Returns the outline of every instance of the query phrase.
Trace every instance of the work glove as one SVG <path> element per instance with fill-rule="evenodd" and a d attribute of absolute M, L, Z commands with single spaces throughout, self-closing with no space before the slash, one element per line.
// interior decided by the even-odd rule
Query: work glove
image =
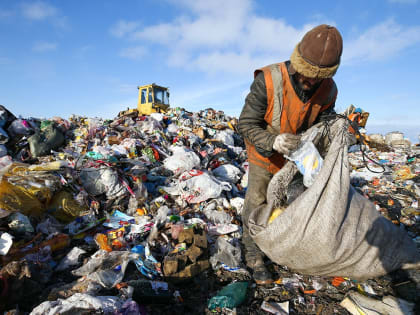
<path fill-rule="evenodd" d="M 273 145 L 273 149 L 278 152 L 284 155 L 288 155 L 297 148 L 300 142 L 300 136 L 292 134 L 287 133 L 283 133 L 281 134 L 280 134 L 276 137 Z"/>

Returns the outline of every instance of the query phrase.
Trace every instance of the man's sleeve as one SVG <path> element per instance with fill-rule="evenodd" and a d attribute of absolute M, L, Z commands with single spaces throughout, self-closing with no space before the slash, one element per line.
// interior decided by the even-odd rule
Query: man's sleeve
<path fill-rule="evenodd" d="M 265 157 L 269 157 L 274 153 L 273 149 L 273 145 L 276 135 L 270 133 L 266 130 L 267 124 L 264 119 L 267 107 L 267 95 L 265 81 L 263 73 L 261 71 L 256 77 L 250 88 L 250 93 L 247 95 L 244 106 L 239 119 L 238 128 L 241 135 L 252 144 L 254 145 L 258 153 Z"/>

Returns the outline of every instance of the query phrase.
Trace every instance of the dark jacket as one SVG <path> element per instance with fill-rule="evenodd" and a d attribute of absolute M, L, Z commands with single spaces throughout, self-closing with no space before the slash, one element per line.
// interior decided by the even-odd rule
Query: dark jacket
<path fill-rule="evenodd" d="M 239 133 L 251 143 L 262 156 L 267 157 L 271 156 L 274 152 L 273 147 L 274 142 L 277 135 L 271 133 L 266 130 L 267 124 L 264 118 L 268 104 L 267 103 L 267 95 L 264 75 L 261 71 L 255 78 L 250 88 L 250 92 L 247 96 L 239 120 L 238 127 Z M 294 80 L 291 78 L 292 85 L 302 101 L 305 102 L 311 97 L 314 91 L 309 95 L 305 95 L 300 91 L 298 91 L 298 87 L 294 84 Z M 322 119 L 322 117 L 330 114 L 335 113 L 333 105 L 319 116 L 315 122 L 316 123 Z M 287 67 L 290 63 L 286 62 Z"/>

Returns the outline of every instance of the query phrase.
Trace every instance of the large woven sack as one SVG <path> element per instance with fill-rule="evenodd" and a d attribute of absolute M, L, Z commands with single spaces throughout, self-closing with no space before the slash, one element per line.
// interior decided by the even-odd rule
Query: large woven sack
<path fill-rule="evenodd" d="M 290 161 L 279 172 L 274 175 L 268 187 L 267 204 L 254 209 L 249 218 L 248 224 L 252 238 L 261 249 L 273 262 L 287 266 L 293 270 L 304 274 L 324 276 L 344 276 L 356 279 L 366 279 L 382 275 L 401 267 L 411 267 L 418 268 L 420 264 L 420 255 L 414 243 L 402 227 L 398 227 L 379 214 L 373 203 L 358 193 L 350 184 L 350 172 L 348 158 L 349 135 L 347 122 L 339 118 L 333 125 L 326 127 L 333 139 L 328 152 L 324 160 L 324 164 L 314 183 L 294 201 L 275 219 L 268 223 L 273 210 L 279 207 L 287 186 L 297 172 L 296 166 Z"/>

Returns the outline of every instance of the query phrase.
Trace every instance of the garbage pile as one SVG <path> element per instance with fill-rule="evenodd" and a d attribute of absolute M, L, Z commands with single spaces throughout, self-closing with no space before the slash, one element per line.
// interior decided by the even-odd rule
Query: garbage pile
<path fill-rule="evenodd" d="M 59 314 L 69 312 L 117 314 L 219 313 L 300 314 L 348 314 L 349 309 L 358 303 L 371 305 L 403 303 L 408 309 L 419 302 L 419 275 L 400 271 L 388 276 L 361 282 L 339 277 L 328 278 L 299 275 L 287 268 L 267 261 L 267 266 L 276 276 L 275 284 L 267 286 L 255 286 L 244 264 L 241 244 L 242 226 L 240 216 L 248 183 L 248 161 L 243 140 L 236 131 L 236 119 L 209 108 L 193 114 L 178 107 L 166 113 L 138 117 L 131 112 L 111 120 L 73 116 L 67 120 L 59 117 L 43 119 L 17 117 L 0 105 L 0 311 L 7 311 L 11 314 Z M 352 167 L 352 184 L 376 205 L 379 212 L 408 231 L 420 248 L 419 219 L 419 195 L 420 151 L 417 146 L 400 146 L 387 152 L 372 150 L 355 150 L 350 156 Z M 364 154 L 380 162 L 380 166 L 364 160 Z M 371 173 L 368 168 L 385 168 L 383 173 Z"/>

